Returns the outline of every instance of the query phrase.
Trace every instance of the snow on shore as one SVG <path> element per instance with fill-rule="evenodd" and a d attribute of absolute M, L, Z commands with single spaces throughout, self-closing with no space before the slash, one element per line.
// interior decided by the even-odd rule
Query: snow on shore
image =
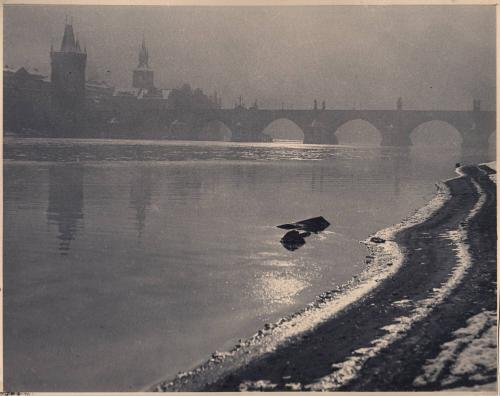
<path fill-rule="evenodd" d="M 358 377 L 365 363 L 371 358 L 379 354 L 396 341 L 402 338 L 412 327 L 416 323 L 426 318 L 436 306 L 440 305 L 445 299 L 461 282 L 472 262 L 467 242 L 467 230 L 469 221 L 478 213 L 485 201 L 485 197 L 479 184 L 473 180 L 474 185 L 481 196 L 466 218 L 465 222 L 456 230 L 450 231 L 445 235 L 455 246 L 455 250 L 457 257 L 457 262 L 448 280 L 432 292 L 430 296 L 413 303 L 414 307 L 409 314 L 395 319 L 393 323 L 382 328 L 386 333 L 382 336 L 372 341 L 371 346 L 357 350 L 345 360 L 332 366 L 333 372 L 306 386 L 306 389 L 314 391 L 336 391 Z M 469 355 L 465 355 L 460 361 L 460 365 L 455 368 L 457 372 L 464 371 Z M 402 225 L 384 231 L 387 237 L 393 236 L 396 228 L 402 229 L 407 227 Z M 443 204 L 447 201 L 438 195 L 434 199 Z M 391 254 L 393 249 L 399 247 L 388 245 Z M 462 175 L 462 170 L 458 167 L 457 174 Z M 401 258 L 398 262 L 398 267 L 401 266 Z M 384 245 L 381 249 L 388 249 Z"/>
<path fill-rule="evenodd" d="M 467 321 L 467 326 L 453 332 L 453 339 L 441 346 L 441 352 L 434 358 L 427 361 L 423 368 L 423 373 L 414 380 L 414 386 L 419 387 L 431 385 L 438 385 L 442 388 L 460 391 L 496 391 L 497 355 L 497 316 L 495 311 L 484 311 L 471 317 Z M 482 164 L 496 171 L 496 161 Z M 461 384 L 471 383 L 483 384 L 472 387 L 462 387 Z M 489 174 L 490 179 L 496 184 L 496 174 Z"/>
<path fill-rule="evenodd" d="M 496 172 L 496 161 L 494 161 L 490 162 L 481 164 L 479 165 L 483 165 L 488 167 Z M 497 179 L 497 175 L 496 173 L 494 174 L 490 174 L 489 177 L 496 185 Z"/>
<path fill-rule="evenodd" d="M 467 326 L 453 332 L 454 338 L 441 346 L 441 351 L 436 358 L 428 360 L 423 368 L 423 373 L 414 380 L 414 386 L 419 387 L 430 385 L 438 385 L 442 388 L 453 388 L 457 385 L 472 381 L 476 383 L 492 383 L 496 380 L 497 357 L 497 349 L 496 336 L 497 332 L 496 313 L 492 311 L 484 311 L 473 316 L 467 320 Z"/>
<path fill-rule="evenodd" d="M 441 346 L 441 351 L 438 356 L 427 361 L 423 368 L 423 373 L 414 380 L 414 386 L 419 387 L 439 384 L 441 388 L 459 390 L 496 390 L 497 354 L 497 319 L 496 312 L 490 311 L 484 311 L 467 319 L 467 326 L 453 332 L 454 338 Z M 456 388 L 461 384 L 471 382 L 484 384 L 477 386 Z M 496 171 L 496 162 L 480 164 Z M 490 179 L 496 183 L 496 174 L 490 174 Z"/>
<path fill-rule="evenodd" d="M 496 161 L 494 161 L 490 162 L 481 164 L 482 165 L 488 166 L 490 168 L 496 171 L 497 170 L 496 165 Z"/>

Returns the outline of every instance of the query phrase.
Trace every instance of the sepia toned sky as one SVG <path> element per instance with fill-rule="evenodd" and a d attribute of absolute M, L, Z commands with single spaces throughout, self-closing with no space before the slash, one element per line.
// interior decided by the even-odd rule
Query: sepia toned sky
<path fill-rule="evenodd" d="M 222 96 L 224 107 L 233 106 L 240 94 L 248 105 L 257 99 L 261 108 L 279 108 L 283 102 L 288 108 L 310 108 L 314 98 L 326 101 L 328 108 L 358 108 L 375 109 L 394 108 L 398 96 L 403 96 L 405 109 L 471 109 L 473 97 L 482 99 L 482 108 L 495 108 L 495 8 L 491 6 L 327 6 L 249 7 L 43 6 L 22 6 L 6 5 L 4 11 L 4 64 L 16 67 L 23 66 L 36 67 L 49 74 L 49 51 L 51 42 L 59 48 L 66 15 L 72 15 L 75 32 L 88 51 L 87 76 L 109 77 L 115 85 L 126 87 L 131 85 L 131 71 L 137 64 L 137 53 L 144 33 L 150 54 L 150 64 L 155 71 L 156 86 L 167 88 L 177 87 L 186 82 L 209 93 L 216 89 Z"/>

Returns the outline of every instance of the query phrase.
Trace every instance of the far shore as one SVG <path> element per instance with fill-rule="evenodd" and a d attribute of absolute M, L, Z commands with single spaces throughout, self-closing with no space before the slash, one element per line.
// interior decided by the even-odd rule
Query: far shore
<path fill-rule="evenodd" d="M 303 310 L 266 326 L 251 338 L 240 342 L 229 352 L 216 352 L 204 363 L 171 379 L 159 381 L 147 389 L 154 391 L 249 391 L 253 390 L 294 391 L 396 391 L 481 390 L 496 393 L 497 350 L 496 339 L 496 162 L 474 166 L 463 166 L 457 169 L 459 176 L 439 184 L 437 196 L 426 206 L 400 224 L 377 233 L 385 242 L 364 241 L 368 248 L 366 270 L 343 287 L 325 293 Z"/>

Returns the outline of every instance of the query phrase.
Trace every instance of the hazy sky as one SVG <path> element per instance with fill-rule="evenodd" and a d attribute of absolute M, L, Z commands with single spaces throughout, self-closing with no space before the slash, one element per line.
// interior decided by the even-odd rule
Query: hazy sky
<path fill-rule="evenodd" d="M 233 105 L 240 93 L 247 105 L 258 98 L 260 107 L 277 108 L 283 102 L 294 108 L 310 107 L 314 98 L 326 100 L 328 108 L 394 108 L 398 96 L 403 96 L 405 109 L 471 109 L 473 97 L 482 99 L 484 108 L 494 109 L 495 95 L 495 6 L 317 6 L 283 7 L 186 7 L 102 6 L 20 6 L 6 5 L 4 15 L 4 65 L 37 67 L 48 74 L 50 43 L 59 48 L 64 26 L 65 14 L 71 15 L 77 37 L 86 45 L 88 53 L 87 75 L 98 73 L 103 78 L 110 69 L 113 82 L 119 86 L 131 86 L 131 70 L 137 66 L 137 54 L 144 32 L 157 87 L 172 88 L 186 82 L 207 92 L 218 91 L 222 96 L 225 107 Z"/>

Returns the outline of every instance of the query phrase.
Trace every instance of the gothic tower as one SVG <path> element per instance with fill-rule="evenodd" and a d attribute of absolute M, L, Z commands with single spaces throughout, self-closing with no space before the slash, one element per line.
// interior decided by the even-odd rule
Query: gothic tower
<path fill-rule="evenodd" d="M 52 47 L 50 52 L 51 62 L 51 93 L 53 105 L 62 110 L 73 111 L 81 110 L 84 105 L 85 97 L 85 72 L 87 55 L 86 50 L 81 50 L 79 42 L 75 37 L 73 30 L 72 24 L 66 21 L 64 33 L 60 49 L 59 51 L 54 51 Z"/>
<path fill-rule="evenodd" d="M 148 50 L 146 46 L 145 39 L 143 38 L 141 47 L 139 53 L 138 61 L 138 66 L 133 72 L 133 77 L 132 86 L 135 88 L 145 89 L 149 90 L 154 88 L 154 74 L 153 70 L 149 66 L 149 57 Z"/>

